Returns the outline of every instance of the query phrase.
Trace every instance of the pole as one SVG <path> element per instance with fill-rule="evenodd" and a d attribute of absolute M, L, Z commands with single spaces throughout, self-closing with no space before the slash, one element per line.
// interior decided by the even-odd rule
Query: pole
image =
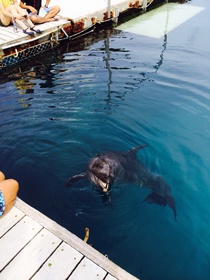
<path fill-rule="evenodd" d="M 111 0 L 108 0 L 107 3 L 107 14 L 108 20 L 110 18 L 110 14 L 111 4 Z"/>
<path fill-rule="evenodd" d="M 147 0 L 143 0 L 143 9 L 146 13 L 147 4 Z"/>

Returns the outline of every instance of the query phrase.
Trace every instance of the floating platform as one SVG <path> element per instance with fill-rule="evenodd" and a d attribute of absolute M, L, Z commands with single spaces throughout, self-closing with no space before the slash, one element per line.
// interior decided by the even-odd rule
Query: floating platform
<path fill-rule="evenodd" d="M 191 5 L 181 5 L 177 3 L 168 3 L 168 4 L 160 6 L 144 14 L 139 17 L 134 18 L 118 26 L 116 29 L 121 30 L 128 32 L 150 37 L 159 39 L 163 37 L 170 32 L 196 15 L 204 10 L 204 8 Z"/>
<path fill-rule="evenodd" d="M 7 215 L 0 219 L 0 246 L 1 250 L 0 259 L 0 280 L 27 280 L 31 279 L 36 280 L 40 279 L 45 280 L 63 280 L 65 279 L 74 280 L 137 280 L 138 279 L 115 264 L 105 256 L 100 253 L 91 246 L 47 217 L 18 198 L 17 199 L 15 205 Z"/>
<path fill-rule="evenodd" d="M 52 49 L 59 45 L 60 42 L 64 40 L 71 40 L 93 31 L 96 28 L 101 28 L 105 24 L 117 23 L 120 16 L 128 12 L 132 13 L 134 10 L 139 11 L 146 11 L 150 5 L 161 2 L 165 3 L 165 0 L 101 0 L 97 1 L 93 0 L 67 1 L 62 0 L 58 2 L 61 9 L 59 21 L 51 22 L 37 25 L 42 32 L 42 34 L 34 34 L 33 36 L 29 36 L 23 33 L 21 28 L 11 25 L 7 27 L 0 27 L 0 70 L 4 68 L 36 55 L 47 50 Z M 52 6 L 58 4 L 56 0 L 51 0 L 50 5 Z"/>

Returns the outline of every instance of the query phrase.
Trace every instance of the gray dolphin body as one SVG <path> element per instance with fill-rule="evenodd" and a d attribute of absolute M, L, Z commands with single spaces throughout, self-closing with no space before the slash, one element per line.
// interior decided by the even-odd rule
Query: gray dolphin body
<path fill-rule="evenodd" d="M 152 172 L 144 166 L 138 161 L 136 156 L 138 151 L 146 146 L 145 145 L 135 147 L 128 151 L 124 152 L 111 151 L 99 155 L 91 159 L 90 160 L 88 165 L 87 172 L 82 173 L 74 176 L 68 179 L 65 186 L 70 186 L 75 182 L 87 176 L 93 184 L 94 184 L 98 187 L 105 193 L 109 190 L 110 186 L 115 182 L 132 183 L 148 188 L 152 191 L 144 200 L 150 203 L 156 203 L 163 206 L 168 205 L 173 211 L 176 220 L 176 212 L 175 201 L 172 195 L 171 188 L 162 177 Z"/>

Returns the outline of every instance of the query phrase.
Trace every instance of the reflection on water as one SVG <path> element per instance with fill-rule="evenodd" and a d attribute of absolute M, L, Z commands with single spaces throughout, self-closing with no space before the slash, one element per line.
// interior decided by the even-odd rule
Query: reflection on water
<path fill-rule="evenodd" d="M 109 258 L 139 278 L 148 280 L 163 279 L 208 279 L 210 272 L 210 247 L 209 223 L 210 210 L 209 203 L 210 197 L 208 168 L 210 164 L 209 149 L 210 124 L 209 79 L 208 75 L 210 68 L 208 61 L 210 47 L 206 35 L 209 19 L 209 7 L 204 12 L 163 38 L 159 40 L 113 30 L 107 30 L 62 46 L 54 52 L 41 55 L 39 61 L 35 58 L 23 65 L 14 67 L 1 76 L 0 89 L 1 98 L 0 113 L 1 142 L 0 149 L 0 167 L 7 176 L 16 178 L 20 184 L 19 196 L 24 200 L 83 239 L 85 226 L 90 228 L 90 243 Z M 125 150 L 145 142 L 148 146 L 138 153 L 138 158 L 151 170 L 163 176 L 172 187 L 177 209 L 177 222 L 175 222 L 169 208 L 141 203 L 148 194 L 146 189 L 131 185 L 115 185 L 112 190 L 112 208 L 91 185 L 88 181 L 82 182 L 71 188 L 64 188 L 64 184 L 69 177 L 84 170 L 89 159 L 99 153 L 110 150 Z M 199 1 L 199 4 L 210 6 L 204 1 Z M 204 18 L 206 25 L 202 25 Z"/>

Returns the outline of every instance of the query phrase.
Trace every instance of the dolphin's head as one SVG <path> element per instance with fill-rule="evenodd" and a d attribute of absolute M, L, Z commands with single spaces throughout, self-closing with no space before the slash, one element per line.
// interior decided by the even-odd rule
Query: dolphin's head
<path fill-rule="evenodd" d="M 111 166 L 109 161 L 107 161 L 105 157 L 100 156 L 91 159 L 88 168 L 88 176 L 91 181 L 105 193 L 109 190 L 110 186 L 113 181 L 112 167 Z"/>

